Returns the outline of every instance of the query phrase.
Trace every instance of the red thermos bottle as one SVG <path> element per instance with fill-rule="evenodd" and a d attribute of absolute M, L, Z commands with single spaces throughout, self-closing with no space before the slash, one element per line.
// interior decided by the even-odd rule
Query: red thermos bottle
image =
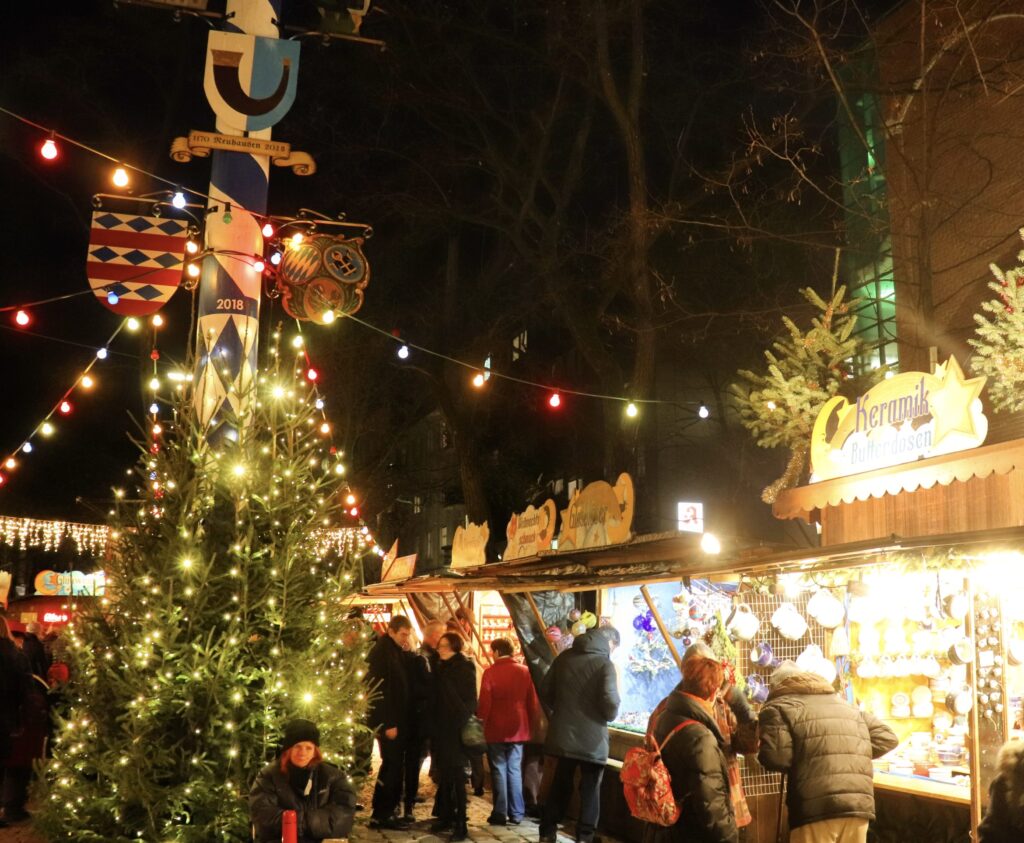
<path fill-rule="evenodd" d="M 292 810 L 285 810 L 282 815 L 282 843 L 297 843 L 297 819 L 296 812 Z"/>

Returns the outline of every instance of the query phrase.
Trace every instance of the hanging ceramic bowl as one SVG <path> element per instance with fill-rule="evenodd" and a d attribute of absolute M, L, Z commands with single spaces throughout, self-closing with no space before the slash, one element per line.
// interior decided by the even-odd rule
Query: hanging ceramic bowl
<path fill-rule="evenodd" d="M 974 655 L 973 648 L 969 639 L 964 638 L 957 641 L 950 646 L 947 652 L 949 660 L 955 665 L 965 665 L 969 664 L 973 661 Z"/>
<path fill-rule="evenodd" d="M 731 634 L 737 639 L 743 641 L 752 641 L 757 634 L 761 624 L 760 620 L 747 604 L 743 603 L 735 607 L 727 626 Z"/>
<path fill-rule="evenodd" d="M 1024 641 L 1015 638 L 1010 640 L 1007 645 L 1007 659 L 1011 665 L 1018 666 L 1024 663 Z"/>

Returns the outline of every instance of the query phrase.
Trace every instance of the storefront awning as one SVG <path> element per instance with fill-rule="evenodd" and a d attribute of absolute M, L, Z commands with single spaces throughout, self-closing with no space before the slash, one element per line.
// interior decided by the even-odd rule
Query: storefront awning
<path fill-rule="evenodd" d="M 947 486 L 956 481 L 965 482 L 973 478 L 983 479 L 993 474 L 1004 475 L 1024 468 L 1024 440 L 1014 440 L 971 450 L 816 483 L 782 492 L 773 506 L 775 516 L 782 519 L 801 518 L 809 521 L 815 511 L 830 507 L 924 489 L 930 489 L 936 485 Z"/>

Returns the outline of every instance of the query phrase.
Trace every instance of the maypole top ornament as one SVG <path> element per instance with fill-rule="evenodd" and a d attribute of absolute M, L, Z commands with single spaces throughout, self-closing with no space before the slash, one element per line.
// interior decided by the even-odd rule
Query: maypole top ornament
<path fill-rule="evenodd" d="M 370 281 L 370 266 L 361 248 L 364 241 L 363 237 L 347 238 L 318 233 L 296 245 L 292 244 L 285 250 L 277 273 L 276 286 L 281 295 L 284 309 L 293 318 L 326 324 L 338 316 L 354 314 L 362 307 L 365 289 Z"/>

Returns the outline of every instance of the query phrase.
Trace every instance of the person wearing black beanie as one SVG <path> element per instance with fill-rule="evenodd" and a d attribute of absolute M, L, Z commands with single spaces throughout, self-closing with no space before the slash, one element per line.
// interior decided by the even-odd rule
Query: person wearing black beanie
<path fill-rule="evenodd" d="M 327 838 L 348 838 L 353 823 L 356 806 L 356 795 L 345 773 L 323 760 L 319 747 L 320 735 L 316 724 L 308 720 L 296 719 L 284 726 L 279 759 L 262 770 L 253 785 L 249 797 L 250 816 L 255 828 L 257 843 L 277 843 L 281 840 L 283 811 L 291 810 L 296 812 L 299 843 L 319 843 Z"/>

